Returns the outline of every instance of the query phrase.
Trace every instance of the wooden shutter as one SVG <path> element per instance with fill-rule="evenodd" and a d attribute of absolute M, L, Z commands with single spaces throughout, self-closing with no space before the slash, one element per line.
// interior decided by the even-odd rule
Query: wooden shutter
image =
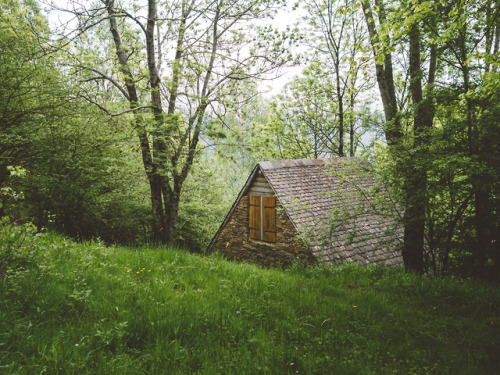
<path fill-rule="evenodd" d="M 261 240 L 261 196 L 252 196 L 252 194 L 249 198 L 249 220 L 250 238 L 254 239 Z"/>
<path fill-rule="evenodd" d="M 262 214 L 263 222 L 263 236 L 262 240 L 269 242 L 276 242 L 276 232 L 277 234 L 276 225 L 276 197 L 262 197 L 262 202 L 263 210 Z"/>

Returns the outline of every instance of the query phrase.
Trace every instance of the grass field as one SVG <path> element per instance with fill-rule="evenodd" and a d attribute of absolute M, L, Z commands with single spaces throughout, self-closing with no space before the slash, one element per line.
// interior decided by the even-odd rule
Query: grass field
<path fill-rule="evenodd" d="M 0 283 L 0 374 L 173 374 L 177 373 L 226 374 L 500 374 L 500 287 L 472 280 L 438 279 L 406 274 L 399 270 L 355 266 L 302 268 L 298 265 L 286 271 L 262 269 L 252 265 L 231 263 L 214 256 L 204 257 L 173 249 L 148 247 L 137 249 L 104 246 L 98 243 L 77 244 L 51 233 L 24 242 L 12 268 L 4 270 Z"/>

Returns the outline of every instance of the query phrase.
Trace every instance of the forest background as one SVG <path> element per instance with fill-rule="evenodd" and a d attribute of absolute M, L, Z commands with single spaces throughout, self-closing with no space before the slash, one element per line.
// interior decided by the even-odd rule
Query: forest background
<path fill-rule="evenodd" d="M 497 277 L 500 273 L 500 72 L 499 68 L 500 5 L 494 0 L 466 1 L 353 1 L 307 0 L 294 5 L 280 0 L 227 1 L 69 1 L 61 2 L 0 0 L 0 158 L 1 214 L 16 222 L 31 221 L 40 228 L 52 229 L 78 239 L 99 238 L 109 244 L 175 243 L 192 251 L 203 252 L 256 161 L 276 159 L 361 156 L 368 159 L 405 210 L 401 218 L 405 230 L 403 253 L 406 268 L 420 272 L 457 273 L 466 276 Z M 292 66 L 304 68 L 281 89 L 265 92 L 266 82 Z M 277 29 L 272 21 L 276 14 L 293 10 L 298 16 L 296 25 Z"/>

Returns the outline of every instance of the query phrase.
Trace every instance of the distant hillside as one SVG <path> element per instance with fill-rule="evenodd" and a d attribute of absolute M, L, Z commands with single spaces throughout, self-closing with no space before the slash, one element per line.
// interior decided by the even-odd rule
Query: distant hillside
<path fill-rule="evenodd" d="M 30 234 L 21 242 L 10 268 L 4 268 L 0 284 L 0 373 L 95 374 L 170 374 L 174 373 L 235 374 L 498 374 L 500 370 L 500 287 L 469 280 L 437 279 L 406 274 L 399 270 L 356 266 L 302 269 L 299 264 L 286 271 L 262 269 L 252 265 L 231 263 L 219 258 L 191 255 L 181 250 L 147 247 L 138 249 L 102 246 L 99 242 L 78 244 L 53 234 L 38 236 Z"/>

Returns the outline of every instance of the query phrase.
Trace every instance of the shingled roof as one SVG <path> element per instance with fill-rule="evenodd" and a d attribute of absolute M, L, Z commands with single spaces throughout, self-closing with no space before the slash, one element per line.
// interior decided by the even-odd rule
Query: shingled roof
<path fill-rule="evenodd" d="M 377 180 L 370 171 L 367 164 L 358 158 L 333 158 L 331 159 L 309 159 L 262 162 L 258 165 L 284 207 L 290 219 L 313 253 L 318 262 L 336 264 L 351 262 L 364 264 L 381 263 L 389 265 L 402 264 L 400 248 L 401 230 L 394 218 L 395 212 L 391 207 L 384 190 L 377 188 Z"/>
<path fill-rule="evenodd" d="M 370 171 L 368 164 L 359 158 L 326 158 L 324 159 L 305 159 L 261 162 L 255 167 L 223 223 L 209 246 L 209 250 L 216 241 L 221 230 L 225 226 L 238 202 L 247 191 L 254 178 L 262 172 L 298 233 L 319 263 L 338 264 L 345 263 L 403 265 L 400 248 L 403 232 L 394 218 L 396 213 L 385 189 L 378 186 L 378 181 Z"/>

